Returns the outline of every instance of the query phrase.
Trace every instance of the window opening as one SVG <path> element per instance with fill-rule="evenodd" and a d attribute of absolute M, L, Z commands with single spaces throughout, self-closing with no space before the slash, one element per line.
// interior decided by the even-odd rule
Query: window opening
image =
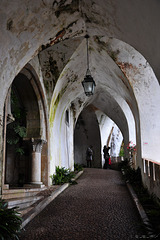
<path fill-rule="evenodd" d="M 65 121 L 68 126 L 69 126 L 69 110 L 67 108 L 65 116 Z"/>

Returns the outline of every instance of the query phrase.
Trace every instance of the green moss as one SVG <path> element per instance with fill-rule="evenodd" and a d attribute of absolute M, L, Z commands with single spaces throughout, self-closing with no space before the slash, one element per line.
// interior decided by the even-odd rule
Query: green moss
<path fill-rule="evenodd" d="M 59 93 L 55 101 L 53 100 L 51 104 L 51 109 L 52 109 L 49 120 L 50 124 L 50 126 L 53 126 L 53 124 L 55 117 L 56 111 L 61 98 L 62 98 L 62 97 L 66 90 L 67 86 L 66 86 L 63 88 L 62 89 Z"/>
<path fill-rule="evenodd" d="M 49 120 L 51 128 L 52 126 L 53 128 L 53 124 L 55 116 L 55 115 L 57 108 L 57 106 L 53 103 L 51 103 L 51 107 L 52 111 L 51 111 Z"/>
<path fill-rule="evenodd" d="M 68 68 L 64 70 L 63 70 L 59 77 L 60 80 L 63 76 L 66 76 L 64 75 L 68 72 L 69 68 Z"/>
<path fill-rule="evenodd" d="M 62 165 L 61 156 L 61 152 L 60 148 L 61 144 L 61 138 L 59 134 L 59 165 L 61 166 Z"/>
<path fill-rule="evenodd" d="M 55 116 L 59 101 L 60 101 L 61 95 L 60 93 L 59 93 L 54 103 L 53 101 L 51 105 L 52 113 L 51 111 L 49 122 L 50 122 L 50 126 L 53 126 L 53 121 L 54 123 Z"/>
<path fill-rule="evenodd" d="M 63 112 L 62 112 L 60 124 L 60 128 L 61 130 L 63 116 L 66 108 L 64 108 Z"/>

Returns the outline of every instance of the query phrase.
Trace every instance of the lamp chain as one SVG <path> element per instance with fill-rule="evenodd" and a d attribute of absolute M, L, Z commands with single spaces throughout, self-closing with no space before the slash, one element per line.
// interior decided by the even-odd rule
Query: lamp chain
<path fill-rule="evenodd" d="M 89 53 L 88 44 L 88 40 L 89 36 L 86 36 L 87 50 L 87 70 L 89 70 Z"/>

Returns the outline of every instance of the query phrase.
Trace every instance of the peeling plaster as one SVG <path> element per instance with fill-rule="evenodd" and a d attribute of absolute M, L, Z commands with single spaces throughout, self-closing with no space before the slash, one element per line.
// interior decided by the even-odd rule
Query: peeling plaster
<path fill-rule="evenodd" d="M 71 1 L 65 0 L 63 0 L 59 2 L 55 1 L 54 1 L 52 5 L 53 7 L 53 9 L 57 18 L 59 18 L 62 13 L 65 12 L 65 13 L 68 12 L 71 14 L 72 14 L 76 11 L 79 11 L 79 0 L 71 0 L 73 1 L 69 0 Z"/>
<path fill-rule="evenodd" d="M 159 116 L 159 105 L 157 104 L 160 100 L 159 89 L 160 88 L 157 80 L 150 66 L 144 57 L 134 49 L 130 46 L 124 43 L 113 40 L 112 45 L 112 49 L 118 49 L 125 45 L 124 52 L 120 52 L 118 56 L 117 63 L 126 76 L 130 83 L 134 92 L 136 98 L 139 111 L 140 121 L 141 126 L 140 133 L 142 145 L 142 157 L 145 158 L 151 159 L 155 161 L 159 162 L 159 153 L 157 156 L 157 151 L 155 148 L 157 142 L 159 142 L 157 133 L 160 131 L 159 128 L 160 117 Z M 127 100 L 127 104 L 131 105 L 131 102 Z M 127 62 L 125 61 L 125 57 L 129 61 Z M 143 143 L 148 142 L 147 146 Z M 153 131 L 155 131 L 155 134 L 153 134 Z M 137 148 L 139 150 L 139 144 Z M 157 131 L 156 129 L 157 126 Z"/>

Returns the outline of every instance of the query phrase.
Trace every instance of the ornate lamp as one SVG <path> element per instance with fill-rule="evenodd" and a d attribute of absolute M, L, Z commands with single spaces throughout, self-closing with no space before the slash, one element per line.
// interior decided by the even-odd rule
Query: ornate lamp
<path fill-rule="evenodd" d="M 82 80 L 82 85 L 84 89 L 84 91 L 86 95 L 86 96 L 90 96 L 93 95 L 95 88 L 96 85 L 94 80 L 91 75 L 91 73 L 89 69 L 89 61 L 88 46 L 88 40 L 89 36 L 87 35 L 84 37 L 86 38 L 87 50 L 87 69 L 86 74 L 83 81 Z"/>

